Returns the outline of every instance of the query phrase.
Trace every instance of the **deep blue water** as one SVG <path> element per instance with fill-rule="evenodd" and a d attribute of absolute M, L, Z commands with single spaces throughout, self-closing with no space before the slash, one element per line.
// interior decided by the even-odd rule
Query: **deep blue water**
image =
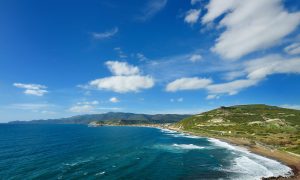
<path fill-rule="evenodd" d="M 256 155 L 250 153 L 246 151 L 214 139 L 200 138 L 154 128 L 136 127 L 102 127 L 92 128 L 82 125 L 14 125 L 4 124 L 0 126 L 0 179 L 120 179 L 253 179 L 268 176 L 288 174 L 291 169 L 275 161 Z"/>

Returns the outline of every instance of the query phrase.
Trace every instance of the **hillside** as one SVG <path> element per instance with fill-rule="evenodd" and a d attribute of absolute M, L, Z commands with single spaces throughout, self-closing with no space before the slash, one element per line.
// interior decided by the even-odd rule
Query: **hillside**
<path fill-rule="evenodd" d="M 122 124 L 136 124 L 143 123 L 147 124 L 168 123 L 172 123 L 177 122 L 189 116 L 189 115 L 166 114 L 158 114 L 154 115 L 142 114 L 127 113 L 117 112 L 108 112 L 110 113 L 98 114 L 80 115 L 67 118 L 55 119 L 42 120 L 22 121 L 14 121 L 9 123 L 18 124 L 88 124 L 95 121 L 102 122 L 122 122 Z"/>
<path fill-rule="evenodd" d="M 203 135 L 214 137 L 233 137 L 237 138 L 248 139 L 255 143 L 259 143 L 279 149 L 295 153 L 300 154 L 300 111 L 291 109 L 282 108 L 274 106 L 262 105 L 237 105 L 239 106 L 223 107 L 189 117 L 175 124 L 175 126 L 180 129 Z"/>

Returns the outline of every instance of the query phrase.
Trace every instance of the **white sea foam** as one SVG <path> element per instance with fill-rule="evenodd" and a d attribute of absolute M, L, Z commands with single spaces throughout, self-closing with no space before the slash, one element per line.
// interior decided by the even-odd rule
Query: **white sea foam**
<path fill-rule="evenodd" d="M 221 141 L 217 139 L 213 138 L 208 138 L 208 141 L 212 143 L 213 146 L 227 149 L 232 151 L 232 155 L 238 157 L 235 157 L 230 168 L 221 170 L 233 172 L 238 174 L 238 177 L 231 179 L 244 179 L 242 180 L 251 179 L 260 179 L 263 177 L 282 176 L 287 177 L 293 175 L 292 169 L 285 165 L 277 161 L 255 154 L 251 153 L 250 151 L 245 148 L 229 144 L 229 143 Z M 160 147 L 171 152 L 180 153 L 185 152 L 189 150 L 196 149 L 204 149 L 205 147 L 198 146 L 193 144 L 173 144 L 170 148 L 170 146 L 163 145 Z M 165 133 L 174 137 L 198 138 L 204 138 L 202 137 L 194 136 L 183 133 L 179 133 L 175 131 L 166 129 L 161 129 L 161 131 Z"/>
<path fill-rule="evenodd" d="M 199 146 L 192 144 L 174 144 L 171 146 L 178 148 L 190 150 L 195 149 L 203 149 L 206 147 Z"/>
<path fill-rule="evenodd" d="M 182 137 L 189 138 L 198 139 L 202 137 L 190 135 L 183 133 L 178 133 L 176 134 L 170 134 L 174 137 Z"/>
<path fill-rule="evenodd" d="M 233 172 L 240 173 L 240 177 L 236 179 L 261 179 L 262 177 L 283 176 L 288 176 L 293 175 L 292 170 L 292 169 L 285 165 L 279 162 L 250 152 L 245 148 L 240 147 L 232 145 L 228 143 L 213 138 L 209 138 L 208 141 L 212 143 L 216 146 L 224 148 L 231 150 L 235 152 L 234 156 L 239 155 L 234 160 L 232 164 L 232 167 L 228 169 L 224 169 L 222 170 Z"/>
<path fill-rule="evenodd" d="M 202 137 L 190 135 L 185 133 L 181 133 L 176 131 L 162 128 L 160 128 L 161 132 L 165 133 L 174 137 L 181 137 L 192 138 L 197 139 L 202 138 Z"/>
<path fill-rule="evenodd" d="M 208 138 L 208 141 L 215 145 L 216 146 L 221 147 L 227 149 L 238 151 L 242 151 L 246 153 L 247 151 L 247 153 L 249 152 L 246 148 L 235 146 L 223 141 L 217 140 L 219 139 L 212 138 Z"/>
<path fill-rule="evenodd" d="M 162 128 L 160 128 L 161 132 L 162 132 L 170 134 L 177 133 L 176 131 Z"/>
<path fill-rule="evenodd" d="M 103 171 L 95 174 L 97 176 L 102 175 L 106 173 L 107 172 Z"/>
<path fill-rule="evenodd" d="M 192 144 L 177 144 L 175 143 L 171 145 L 163 144 L 159 144 L 154 146 L 154 148 L 162 149 L 163 150 L 174 153 L 183 153 L 187 152 L 191 150 L 200 150 L 205 148 L 206 147 L 199 146 Z"/>

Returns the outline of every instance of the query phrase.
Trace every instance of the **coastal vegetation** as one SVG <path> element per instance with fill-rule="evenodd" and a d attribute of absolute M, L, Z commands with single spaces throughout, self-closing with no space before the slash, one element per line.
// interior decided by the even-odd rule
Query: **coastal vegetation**
<path fill-rule="evenodd" d="M 240 105 L 228 107 L 223 107 L 189 117 L 175 124 L 174 126 L 179 129 L 190 132 L 210 137 L 234 138 L 247 139 L 252 143 L 272 147 L 284 151 L 286 151 L 300 155 L 300 111 L 298 110 L 282 108 L 274 106 L 270 106 L 261 104 L 255 105 Z"/>

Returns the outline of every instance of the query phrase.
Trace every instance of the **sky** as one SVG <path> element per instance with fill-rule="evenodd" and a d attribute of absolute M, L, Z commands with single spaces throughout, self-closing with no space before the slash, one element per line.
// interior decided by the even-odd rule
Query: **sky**
<path fill-rule="evenodd" d="M 48 119 L 78 115 L 111 112 L 127 112 L 152 114 L 163 113 L 190 114 L 198 113 L 222 106 L 242 104 L 267 104 L 296 109 L 300 108 L 300 2 L 296 0 L 144 0 L 89 0 L 85 1 L 55 0 L 12 0 L 8 1 L 0 0 L 0 123 L 16 120 Z"/>

